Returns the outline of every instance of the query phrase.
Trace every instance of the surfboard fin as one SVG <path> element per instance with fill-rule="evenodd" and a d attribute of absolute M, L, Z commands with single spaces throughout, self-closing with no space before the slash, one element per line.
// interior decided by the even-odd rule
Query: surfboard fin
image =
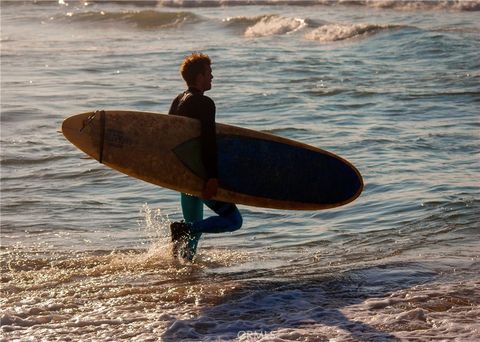
<path fill-rule="evenodd" d="M 206 179 L 207 175 L 205 168 L 201 159 L 201 147 L 199 138 L 194 138 L 183 143 L 175 147 L 173 150 L 174 153 L 187 168 L 196 175 L 203 179 Z"/>

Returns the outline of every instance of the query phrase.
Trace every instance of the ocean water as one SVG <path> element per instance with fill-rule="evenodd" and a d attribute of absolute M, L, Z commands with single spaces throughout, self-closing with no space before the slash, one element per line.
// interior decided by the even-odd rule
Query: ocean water
<path fill-rule="evenodd" d="M 79 1 L 1 1 L 1 259 L 0 340 L 87 341 L 390 341 L 407 340 L 472 341 L 480 339 L 480 26 L 478 1 L 419 2 L 415 1 Z M 207 93 L 217 104 L 217 121 L 276 134 L 327 149 L 351 161 L 364 176 L 365 190 L 355 202 L 329 211 L 283 211 L 241 206 L 244 228 L 232 234 L 205 235 L 193 265 L 170 258 L 168 223 L 181 218 L 178 194 L 120 174 L 86 157 L 58 133 L 63 119 L 72 114 L 99 109 L 126 109 L 166 113 L 173 98 L 185 88 L 177 70 L 182 58 L 193 51 L 207 52 L 213 60 L 213 89 Z"/>

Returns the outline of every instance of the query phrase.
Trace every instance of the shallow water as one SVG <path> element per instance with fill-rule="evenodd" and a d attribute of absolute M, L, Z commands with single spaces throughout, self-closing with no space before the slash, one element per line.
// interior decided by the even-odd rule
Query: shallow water
<path fill-rule="evenodd" d="M 227 2 L 227 6 L 193 6 L 192 2 L 163 1 L 163 8 L 150 2 L 139 3 L 11 2 L 1 2 L 1 335 L 3 340 L 182 340 L 297 341 L 348 340 L 475 340 L 480 338 L 479 186 L 480 166 L 480 83 L 478 2 L 359 2 L 355 6 L 327 0 L 326 5 L 288 2 L 253 5 Z M 342 208 L 313 212 L 282 211 L 241 206 L 245 226 L 234 234 L 206 235 L 194 264 L 184 264 L 169 258 L 168 223 L 181 218 L 178 194 L 123 175 L 86 158 L 57 132 L 67 115 L 98 109 L 125 109 L 166 112 L 172 100 L 184 87 L 177 70 L 183 57 L 196 49 L 208 53 L 213 58 L 214 87 L 208 94 L 217 104 L 217 121 L 269 132 L 305 142 L 341 155 L 358 167 L 367 186 L 358 200 Z"/>

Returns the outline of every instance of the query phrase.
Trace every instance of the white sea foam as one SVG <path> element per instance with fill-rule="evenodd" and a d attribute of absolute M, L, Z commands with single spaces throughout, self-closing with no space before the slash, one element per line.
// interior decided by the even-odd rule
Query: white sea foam
<path fill-rule="evenodd" d="M 480 1 L 476 0 L 452 0 L 430 1 L 406 0 L 364 0 L 362 1 L 356 1 L 357 4 L 371 7 L 404 10 L 454 10 L 467 11 L 480 10 Z M 341 4 L 348 1 L 338 0 L 340 1 L 332 1 L 332 4 L 336 2 Z"/>
<path fill-rule="evenodd" d="M 357 24 L 328 24 L 324 25 L 305 34 L 305 38 L 309 40 L 313 40 L 323 42 L 328 42 L 348 39 L 357 38 L 373 34 L 385 30 L 400 27 L 396 25 L 382 25 L 363 23 L 359 23 Z"/>
<path fill-rule="evenodd" d="M 256 22 L 252 25 L 247 28 L 245 32 L 245 37 L 261 37 L 286 34 L 295 32 L 307 26 L 305 19 L 299 18 L 285 17 L 273 15 L 269 16 L 263 16 Z"/>

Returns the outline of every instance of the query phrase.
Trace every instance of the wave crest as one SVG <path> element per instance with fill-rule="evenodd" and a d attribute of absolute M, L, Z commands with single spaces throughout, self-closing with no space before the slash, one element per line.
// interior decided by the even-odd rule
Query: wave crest
<path fill-rule="evenodd" d="M 248 27 L 245 33 L 245 37 L 260 37 L 291 33 L 299 30 L 307 26 L 305 19 L 298 18 L 282 17 L 273 15 L 263 18 L 252 26 Z"/>
<path fill-rule="evenodd" d="M 198 0 L 194 1 L 190 0 L 158 0 L 158 4 L 165 7 L 208 7 L 260 5 L 265 6 L 289 5 L 296 6 L 314 6 L 318 5 L 331 6 L 363 6 L 377 8 L 383 8 L 397 10 L 445 10 L 468 11 L 480 11 L 480 0 L 453 0 L 431 1 L 407 0 L 312 0 Z"/>
<path fill-rule="evenodd" d="M 243 29 L 245 37 L 249 37 L 249 38 L 270 36 L 288 34 L 300 30 L 308 25 L 308 24 L 306 19 L 290 17 L 284 17 L 276 15 L 261 15 L 263 16 L 249 17 L 239 17 L 229 18 L 224 20 L 229 26 Z"/>
<path fill-rule="evenodd" d="M 144 10 L 142 11 L 108 12 L 101 11 L 97 12 L 93 11 L 76 13 L 70 12 L 65 15 L 62 19 L 70 22 L 93 23 L 118 23 L 129 24 L 141 29 L 153 29 L 175 27 L 187 22 L 195 21 L 198 17 L 194 14 L 189 12 L 161 12 L 153 10 Z"/>

